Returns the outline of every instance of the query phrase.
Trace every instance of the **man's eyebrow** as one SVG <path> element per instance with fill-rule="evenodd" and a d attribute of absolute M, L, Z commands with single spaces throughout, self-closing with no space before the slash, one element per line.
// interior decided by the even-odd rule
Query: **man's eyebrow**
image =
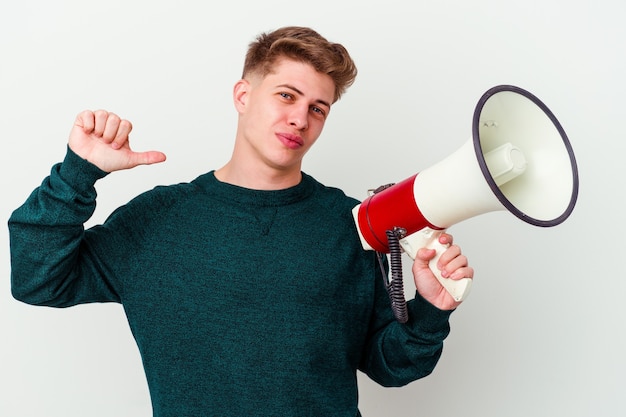
<path fill-rule="evenodd" d="M 294 86 L 289 84 L 281 84 L 276 87 L 281 87 L 290 89 L 294 91 L 300 95 L 304 95 L 304 93 L 300 90 Z M 329 108 L 332 106 L 327 102 L 326 101 L 319 99 L 318 99 L 314 101 Z"/>

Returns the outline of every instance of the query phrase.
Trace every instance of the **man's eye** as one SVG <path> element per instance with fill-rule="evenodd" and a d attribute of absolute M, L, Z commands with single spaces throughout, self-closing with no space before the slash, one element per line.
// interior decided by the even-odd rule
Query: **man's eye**
<path fill-rule="evenodd" d="M 286 99 L 292 99 L 293 96 L 291 94 L 287 93 L 283 93 L 285 92 L 281 93 L 280 92 L 280 96 Z"/>
<path fill-rule="evenodd" d="M 311 109 L 313 112 L 321 115 L 325 115 L 325 114 L 324 110 L 318 107 L 314 106 L 312 106 Z"/>

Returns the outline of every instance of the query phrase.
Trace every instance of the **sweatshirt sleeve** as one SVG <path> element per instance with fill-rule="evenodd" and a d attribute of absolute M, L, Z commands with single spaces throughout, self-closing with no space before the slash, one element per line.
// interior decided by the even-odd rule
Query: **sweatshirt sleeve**
<path fill-rule="evenodd" d="M 409 320 L 403 324 L 396 321 L 393 315 L 386 290 L 380 285 L 377 292 L 377 303 L 370 328 L 370 334 L 365 352 L 360 367 L 371 379 L 384 386 L 391 387 L 400 387 L 431 374 L 439 360 L 443 350 L 443 342 L 450 332 L 449 319 L 453 311 L 446 311 L 438 309 L 423 298 L 420 294 L 416 292 L 415 298 L 407 303 Z"/>
<path fill-rule="evenodd" d="M 97 180 L 108 174 L 72 152 L 68 147 L 66 156 L 62 163 L 54 165 L 49 176 L 33 191 L 24 204 L 13 212 L 8 222 L 10 242 L 11 270 L 11 292 L 16 299 L 30 304 L 62 307 L 91 302 L 119 302 L 119 297 L 111 284 L 106 278 L 84 238 L 84 224 L 92 215 L 96 206 L 96 191 L 94 186 Z"/>

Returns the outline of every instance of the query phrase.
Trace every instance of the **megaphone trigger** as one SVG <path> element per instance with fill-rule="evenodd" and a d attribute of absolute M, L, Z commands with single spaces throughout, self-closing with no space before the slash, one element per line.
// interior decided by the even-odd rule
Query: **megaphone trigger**
<path fill-rule="evenodd" d="M 437 268 L 437 264 L 442 254 L 449 246 L 440 243 L 439 238 L 446 230 L 435 230 L 427 227 L 417 232 L 407 236 L 399 240 L 400 245 L 406 254 L 414 261 L 420 248 L 434 249 L 436 252 L 434 258 L 429 261 L 429 266 L 434 275 L 447 292 L 452 296 L 455 301 L 462 302 L 469 294 L 473 280 L 470 278 L 452 279 L 443 277 L 441 271 Z"/>

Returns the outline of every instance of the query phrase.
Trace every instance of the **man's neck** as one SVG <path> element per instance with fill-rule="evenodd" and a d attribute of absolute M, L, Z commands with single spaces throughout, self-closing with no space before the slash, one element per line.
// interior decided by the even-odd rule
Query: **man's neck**
<path fill-rule="evenodd" d="M 248 166 L 239 166 L 232 160 L 221 168 L 215 171 L 215 176 L 219 181 L 249 189 L 262 190 L 278 190 L 292 187 L 300 183 L 302 175 L 300 170 L 280 171 L 269 167 L 255 168 Z"/>

